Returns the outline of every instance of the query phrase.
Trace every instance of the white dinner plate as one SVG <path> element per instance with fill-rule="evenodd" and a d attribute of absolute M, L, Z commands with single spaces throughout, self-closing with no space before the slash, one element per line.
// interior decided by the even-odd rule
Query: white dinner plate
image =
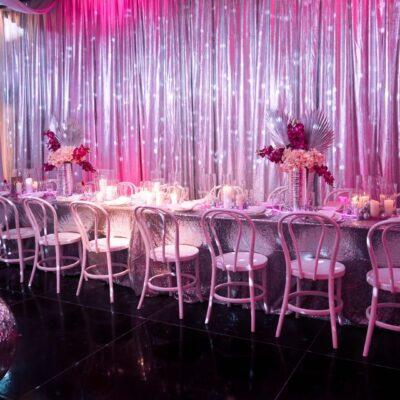
<path fill-rule="evenodd" d="M 8 191 L 0 191 L 0 196 L 1 196 L 5 197 L 9 195 L 11 193 Z"/>
<path fill-rule="evenodd" d="M 267 209 L 263 206 L 251 206 L 246 209 L 240 211 L 249 216 L 260 216 L 265 214 L 266 210 Z"/>
<path fill-rule="evenodd" d="M 113 206 L 118 206 L 131 205 L 132 203 L 132 201 L 130 197 L 125 196 L 121 196 L 116 199 L 107 201 L 104 201 L 105 206 L 106 205 Z"/>
<path fill-rule="evenodd" d="M 26 197 L 43 198 L 46 192 L 44 191 L 38 191 L 36 192 L 20 194 L 19 197 L 26 198 Z"/>

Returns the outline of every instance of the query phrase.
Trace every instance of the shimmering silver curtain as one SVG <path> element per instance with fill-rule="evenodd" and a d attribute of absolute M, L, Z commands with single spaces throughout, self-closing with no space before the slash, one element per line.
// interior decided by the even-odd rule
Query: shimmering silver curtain
<path fill-rule="evenodd" d="M 355 175 L 382 174 L 386 179 L 399 182 L 400 50 L 400 0 L 113 0 L 61 0 L 51 13 L 43 16 L 29 16 L 1 11 L 1 20 L 8 18 L 24 29 L 22 38 L 7 42 L 0 37 L 0 66 L 3 91 L 0 98 L 1 147 L 14 151 L 13 167 L 39 167 L 43 158 L 41 132 L 48 127 L 52 115 L 60 121 L 78 120 L 92 149 L 92 160 L 97 167 L 114 169 L 120 179 L 137 181 L 157 175 L 178 179 L 192 187 L 203 187 L 208 174 L 216 173 L 220 181 L 228 173 L 238 182 L 261 192 L 268 191 L 284 178 L 274 166 L 256 158 L 255 150 L 271 141 L 265 130 L 265 110 L 277 107 L 298 116 L 308 110 L 319 108 L 327 114 L 335 132 L 335 144 L 328 156 L 328 163 L 341 186 L 353 186 Z"/>

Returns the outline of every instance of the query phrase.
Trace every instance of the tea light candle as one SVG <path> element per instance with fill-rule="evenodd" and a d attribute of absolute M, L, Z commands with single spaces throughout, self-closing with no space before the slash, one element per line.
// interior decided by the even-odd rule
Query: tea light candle
<path fill-rule="evenodd" d="M 16 194 L 22 194 L 22 182 L 16 182 L 15 186 L 16 190 Z"/>
<path fill-rule="evenodd" d="M 25 183 L 25 192 L 29 194 L 30 192 L 31 194 L 33 190 L 32 187 L 33 179 L 29 177 L 30 178 L 26 178 Z"/>
<path fill-rule="evenodd" d="M 38 190 L 38 181 L 33 181 L 32 186 L 33 190 L 36 191 Z"/>
<path fill-rule="evenodd" d="M 380 217 L 379 216 L 380 206 L 378 201 L 374 200 L 371 200 L 370 203 L 370 216 L 374 218 Z"/>
<path fill-rule="evenodd" d="M 102 178 L 100 179 L 99 180 L 99 187 L 100 191 L 104 196 L 106 193 L 107 183 L 107 179 L 103 178 Z"/>
<path fill-rule="evenodd" d="M 178 196 L 176 192 L 172 192 L 170 195 L 171 200 L 171 204 L 175 205 L 178 204 Z"/>
<path fill-rule="evenodd" d="M 394 200 L 390 199 L 386 199 L 385 201 L 384 199 L 384 214 L 387 218 L 388 217 L 392 216 L 394 209 Z"/>

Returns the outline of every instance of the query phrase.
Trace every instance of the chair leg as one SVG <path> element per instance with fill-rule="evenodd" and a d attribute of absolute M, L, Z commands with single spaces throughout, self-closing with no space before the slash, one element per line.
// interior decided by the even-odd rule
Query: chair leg
<path fill-rule="evenodd" d="M 167 262 L 167 271 L 169 275 L 167 279 L 168 279 L 168 286 L 171 287 L 172 287 L 173 283 L 172 282 L 172 274 L 171 263 L 169 262 Z M 173 295 L 173 292 L 171 291 L 168 293 L 170 297 Z"/>
<path fill-rule="evenodd" d="M 23 283 L 24 281 L 24 272 L 25 266 L 22 241 L 19 237 L 19 239 L 17 239 L 18 251 L 19 258 L 20 272 L 20 283 Z"/>
<path fill-rule="evenodd" d="M 371 342 L 375 325 L 376 321 L 377 310 L 378 298 L 378 289 L 375 287 L 373 287 L 370 313 L 366 338 L 363 351 L 363 357 L 367 357 L 369 352 Z"/>
<path fill-rule="evenodd" d="M 61 272 L 60 261 L 61 263 L 60 256 L 60 246 L 56 246 L 55 248 L 56 258 L 56 293 L 59 294 L 60 292 L 60 284 Z"/>
<path fill-rule="evenodd" d="M 227 271 L 227 280 L 228 284 L 227 289 L 227 296 L 230 300 L 231 296 L 231 285 L 230 287 L 231 281 L 232 283 L 230 271 L 227 270 L 226 273 Z M 229 301 L 227 304 L 228 307 L 231 307 L 231 303 Z"/>
<path fill-rule="evenodd" d="M 31 273 L 30 279 L 28 285 L 30 287 L 31 287 L 36 270 L 39 256 L 39 245 L 36 241 L 35 246 L 35 254 L 33 267 Z"/>
<path fill-rule="evenodd" d="M 176 277 L 177 281 L 178 297 L 179 315 L 179 319 L 183 319 L 184 315 L 183 308 L 183 292 L 182 288 L 181 275 L 180 262 L 178 259 L 176 262 Z"/>
<path fill-rule="evenodd" d="M 262 271 L 262 285 L 264 290 L 263 305 L 264 310 L 265 314 L 267 314 L 269 313 L 268 296 L 267 277 L 267 270 L 265 267 Z"/>
<path fill-rule="evenodd" d="M 328 297 L 329 301 L 330 319 L 331 325 L 332 341 L 332 345 L 334 349 L 337 349 L 338 345 L 337 332 L 336 322 L 335 301 L 335 290 L 334 283 L 335 285 L 334 279 L 330 279 L 328 282 Z"/>
<path fill-rule="evenodd" d="M 107 261 L 108 277 L 109 285 L 110 299 L 110 303 L 114 303 L 114 294 L 113 285 L 112 266 L 112 260 L 111 253 L 109 252 L 106 253 Z"/>
<path fill-rule="evenodd" d="M 291 283 L 291 276 L 286 276 L 286 280 L 283 299 L 280 314 L 277 328 L 276 333 L 276 338 L 280 337 L 282 329 L 284 319 L 287 311 L 289 298 Z"/>
<path fill-rule="evenodd" d="M 212 312 L 213 300 L 215 292 L 216 278 L 216 267 L 213 265 L 212 264 L 211 280 L 209 297 L 208 306 L 206 315 L 205 324 L 208 324 L 210 320 L 211 314 Z"/>
<path fill-rule="evenodd" d="M 341 302 L 342 298 L 342 278 L 338 278 L 337 280 L 336 287 L 336 295 L 337 297 Z M 338 321 L 341 326 L 343 325 L 343 317 L 342 312 L 341 310 L 338 314 Z"/>
<path fill-rule="evenodd" d="M 146 256 L 146 266 L 145 275 L 144 279 L 142 292 L 141 297 L 138 304 L 137 308 L 138 310 L 141 309 L 146 293 L 147 289 L 150 271 L 150 258 Z"/>
<path fill-rule="evenodd" d="M 296 291 L 299 292 L 301 291 L 301 288 L 302 284 L 301 279 L 297 277 L 296 282 Z M 301 303 L 301 299 L 300 296 L 296 296 L 296 306 L 299 307 L 300 307 Z M 295 314 L 296 319 L 297 317 L 298 319 L 300 315 L 297 311 Z"/>
<path fill-rule="evenodd" d="M 250 269 L 249 274 L 249 289 L 250 295 L 251 315 L 251 332 L 255 332 L 255 325 L 256 327 L 255 318 L 255 301 L 254 296 L 255 298 L 254 283 L 254 271 Z"/>
<path fill-rule="evenodd" d="M 198 300 L 202 303 L 203 299 L 201 291 L 200 271 L 199 261 L 199 257 L 197 256 L 195 260 L 195 269 L 196 287 L 196 292 Z"/>
<path fill-rule="evenodd" d="M 85 276 L 86 259 L 86 249 L 82 249 L 82 243 L 79 243 L 78 247 L 80 260 L 81 260 L 81 272 L 77 290 L 76 292 L 76 296 L 79 296 L 81 289 L 84 277 L 87 279 L 86 274 Z"/>

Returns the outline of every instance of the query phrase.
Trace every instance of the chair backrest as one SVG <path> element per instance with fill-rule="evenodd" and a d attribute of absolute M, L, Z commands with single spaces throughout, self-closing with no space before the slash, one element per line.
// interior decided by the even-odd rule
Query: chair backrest
<path fill-rule="evenodd" d="M 59 226 L 58 219 L 56 211 L 52 205 L 45 200 L 39 198 L 29 197 L 24 199 L 24 208 L 30 222 L 34 230 L 36 239 L 38 242 L 42 236 L 45 244 L 48 245 L 48 235 L 54 232 L 54 236 L 56 245 L 59 245 L 59 238 L 58 234 L 59 230 Z"/>
<path fill-rule="evenodd" d="M 155 247 L 162 247 L 162 262 L 166 263 L 165 250 L 166 245 L 172 240 L 168 240 L 172 234 L 175 248 L 176 259 L 179 260 L 179 223 L 175 216 L 170 212 L 158 207 L 150 206 L 140 206 L 135 209 L 134 213 L 135 219 L 138 224 L 143 241 L 145 245 L 146 253 L 148 257 L 156 258 L 155 251 Z"/>
<path fill-rule="evenodd" d="M 13 225 L 17 231 L 17 235 L 20 236 L 20 221 L 18 208 L 16 206 L 12 201 L 7 198 L 0 196 L 0 213 L 1 223 L 3 227 L 5 233 L 8 234 Z"/>
<path fill-rule="evenodd" d="M 394 260 L 398 260 L 399 258 L 399 249 L 397 237 L 400 230 L 400 218 L 390 218 L 390 219 L 376 223 L 369 229 L 367 237 L 367 245 L 374 276 L 375 285 L 379 286 L 379 268 L 383 267 L 388 268 L 389 275 L 390 289 L 392 293 L 396 292 L 394 270 L 392 269 L 400 267 L 400 262 L 397 261 L 397 266 Z M 390 231 L 397 231 L 396 239 L 389 240 L 388 237 Z M 374 236 L 378 235 L 379 240 L 374 240 Z M 378 246 L 382 246 L 379 249 Z M 383 250 L 383 255 L 381 250 Z"/>
<path fill-rule="evenodd" d="M 235 244 L 233 249 L 234 255 L 234 264 L 231 271 L 236 272 L 238 253 L 241 251 L 249 252 L 249 268 L 253 270 L 253 263 L 255 243 L 255 227 L 254 223 L 247 215 L 242 212 L 233 210 L 217 209 L 211 210 L 204 213 L 201 220 L 201 224 L 204 235 L 211 254 L 213 266 L 216 266 L 216 256 L 223 256 L 223 250 L 220 238 L 217 232 L 216 225 L 217 219 L 223 217 L 227 217 L 233 220 L 237 227 L 236 237 L 234 242 Z M 246 240 L 243 240 L 243 230 L 244 224 L 250 228 L 250 237 L 246 236 Z M 244 241 L 247 246 L 249 242 L 249 248 L 245 249 L 241 249 L 241 245 Z"/>
<path fill-rule="evenodd" d="M 281 198 L 287 191 L 287 186 L 280 186 L 276 188 L 268 195 L 267 200 L 267 202 L 272 202 Z"/>
<path fill-rule="evenodd" d="M 52 191 L 56 192 L 58 188 L 57 180 L 53 179 L 47 179 L 44 183 L 44 189 L 47 191 Z"/>
<path fill-rule="evenodd" d="M 282 216 L 278 223 L 278 232 L 284 253 L 286 268 L 288 274 L 292 274 L 291 263 L 291 257 L 289 249 L 290 243 L 294 251 L 294 256 L 298 263 L 299 275 L 300 279 L 304 276 L 303 272 L 302 263 L 301 250 L 299 242 L 298 234 L 296 235 L 294 227 L 295 223 L 311 223 L 320 229 L 319 236 L 312 237 L 312 240 L 307 240 L 307 244 L 314 243 L 316 245 L 312 252 L 310 259 L 314 260 L 313 280 L 315 280 L 318 273 L 319 261 L 327 257 L 322 254 L 325 250 L 324 245 L 326 241 L 328 227 L 332 226 L 334 234 L 333 242 L 329 258 L 330 259 L 329 278 L 332 279 L 338 252 L 341 234 L 339 226 L 332 218 L 315 212 L 293 212 Z M 286 222 L 289 235 L 285 235 L 284 228 Z M 304 233 L 304 226 L 302 226 L 300 231 Z M 310 251 L 310 247 L 306 250 Z"/>
<path fill-rule="evenodd" d="M 111 233 L 110 235 L 111 227 L 109 213 L 101 206 L 91 202 L 83 201 L 75 201 L 70 204 L 72 214 L 81 236 L 84 248 L 89 251 L 93 251 L 99 254 L 99 240 L 102 236 L 104 234 L 106 238 L 106 251 L 110 251 L 110 241 Z M 85 225 L 85 222 L 82 216 L 83 214 L 93 224 L 94 242 L 94 246 L 90 246 L 89 232 L 91 229 Z M 103 225 L 105 229 L 100 229 Z"/>
<path fill-rule="evenodd" d="M 136 187 L 133 183 L 129 182 L 125 181 L 127 182 L 119 182 L 117 185 L 117 191 L 119 196 L 126 196 L 130 197 L 131 196 L 137 192 L 137 188 Z"/>
<path fill-rule="evenodd" d="M 342 189 L 337 189 L 333 190 L 327 194 L 324 200 L 323 204 L 326 205 L 331 201 L 335 201 L 339 195 L 344 195 L 348 198 L 350 198 L 352 193 L 354 192 L 354 189 L 348 188 L 340 188 Z"/>

